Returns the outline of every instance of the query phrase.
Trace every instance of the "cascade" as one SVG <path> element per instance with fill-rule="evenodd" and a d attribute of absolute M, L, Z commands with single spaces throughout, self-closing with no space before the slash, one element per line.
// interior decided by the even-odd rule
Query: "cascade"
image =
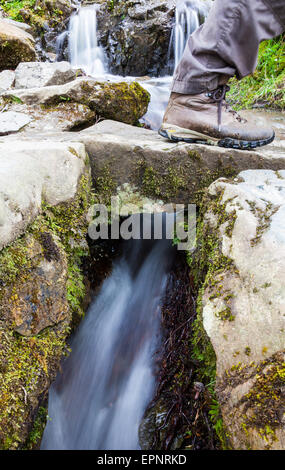
<path fill-rule="evenodd" d="M 168 272 L 171 266 L 175 251 L 170 240 L 132 240 L 125 243 L 122 256 L 115 261 L 112 273 L 104 282 L 99 295 L 95 298 L 71 343 L 72 352 L 63 365 L 62 372 L 50 389 L 49 398 L 49 420 L 45 429 L 41 449 L 134 450 L 139 448 L 138 429 L 146 408 L 153 396 L 155 384 L 155 353 L 159 344 L 160 332 L 160 306 L 166 287 Z"/>
<path fill-rule="evenodd" d="M 71 16 L 69 27 L 69 56 L 72 67 L 81 68 L 89 75 L 93 76 L 104 75 L 105 71 L 105 61 L 103 48 L 98 45 L 97 34 L 97 15 L 98 5 L 83 6 L 79 8 L 78 12 Z"/>

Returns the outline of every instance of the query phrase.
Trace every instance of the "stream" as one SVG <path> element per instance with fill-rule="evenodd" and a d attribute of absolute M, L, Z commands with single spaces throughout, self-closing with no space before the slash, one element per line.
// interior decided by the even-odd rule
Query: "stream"
<path fill-rule="evenodd" d="M 170 240 L 133 240 L 125 243 L 121 257 L 114 261 L 112 273 L 104 282 L 98 295 L 93 300 L 84 320 L 71 340 L 72 353 L 63 363 L 62 370 L 49 392 L 48 420 L 40 449 L 128 450 L 140 449 L 138 431 L 143 415 L 155 392 L 156 353 L 161 342 L 160 321 L 160 310 L 167 283 L 168 275 L 176 252 Z M 71 65 L 84 69 L 86 74 L 107 81 L 134 81 L 136 77 L 122 77 L 108 74 L 104 52 L 97 42 L 97 25 L 96 14 L 98 6 L 93 5 L 79 8 L 78 12 L 71 17 L 69 27 L 69 53 Z M 172 76 L 156 78 L 147 77 L 139 79 L 141 84 L 152 96 L 147 114 L 140 121 L 153 130 L 159 128 L 169 98 Z M 198 13 L 186 2 L 181 2 L 177 7 L 175 20 L 169 47 L 169 56 L 173 53 L 175 66 L 180 60 L 188 37 L 199 25 Z M 59 48 L 65 33 L 58 40 Z"/>
<path fill-rule="evenodd" d="M 57 449 L 130 450 L 139 449 L 138 429 L 145 410 L 153 395 L 155 386 L 155 353 L 160 341 L 160 305 L 166 288 L 167 276 L 175 254 L 175 250 L 170 240 L 133 240 L 125 243 L 122 256 L 114 262 L 112 273 L 104 282 L 99 295 L 95 298 L 79 328 L 71 342 L 72 353 L 63 364 L 63 371 L 50 389 L 49 398 L 49 418 L 42 441 L 41 449 Z"/>

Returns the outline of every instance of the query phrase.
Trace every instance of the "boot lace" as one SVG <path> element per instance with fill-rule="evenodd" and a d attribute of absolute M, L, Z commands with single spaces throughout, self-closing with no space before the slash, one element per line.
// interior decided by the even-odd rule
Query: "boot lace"
<path fill-rule="evenodd" d="M 229 104 L 225 100 L 226 93 L 231 89 L 228 85 L 221 85 L 215 90 L 211 92 L 207 93 L 207 96 L 211 97 L 216 104 L 217 102 L 218 114 L 218 126 L 220 132 L 221 127 L 222 109 L 224 105 L 226 111 L 232 113 L 236 119 L 240 122 L 246 122 L 236 111 L 231 108 Z"/>

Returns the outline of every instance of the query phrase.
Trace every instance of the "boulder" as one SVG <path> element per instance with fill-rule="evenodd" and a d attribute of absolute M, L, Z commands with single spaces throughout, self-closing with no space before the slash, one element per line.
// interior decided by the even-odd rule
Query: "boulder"
<path fill-rule="evenodd" d="M 54 15 L 54 10 L 58 11 L 60 15 L 61 15 L 65 18 L 69 18 L 74 8 L 74 7 L 73 3 L 69 0 L 45 0 L 45 6 L 51 15 Z"/>
<path fill-rule="evenodd" d="M 148 92 L 141 87 L 137 82 L 128 83 L 124 82 L 101 82 L 91 79 L 79 78 L 71 82 L 61 85 L 48 86 L 39 88 L 21 89 L 1 94 L 6 99 L 12 99 L 16 98 L 26 104 L 41 104 L 52 105 L 64 102 L 74 102 L 83 104 L 89 106 L 90 109 L 95 111 L 98 116 L 125 122 L 131 124 L 136 124 L 141 117 L 146 113 L 150 97 Z"/>
<path fill-rule="evenodd" d="M 0 73 L 0 94 L 5 91 L 9 90 L 14 85 L 15 79 L 15 72 L 11 70 L 5 70 L 1 72 Z"/>
<path fill-rule="evenodd" d="M 1 169 L 0 178 L 0 250 L 21 235 L 40 212 L 43 198 L 49 205 L 56 205 L 73 198 L 76 193 L 78 181 L 85 167 L 86 155 L 84 145 L 77 143 L 71 143 L 49 142 L 48 148 L 46 142 L 29 141 L 29 142 L 17 141 L 12 146 L 8 143 L 0 143 L 0 165 Z"/>
<path fill-rule="evenodd" d="M 83 104 L 72 102 L 64 102 L 53 105 L 27 105 L 14 102 L 6 104 L 6 109 L 10 111 L 9 114 L 25 115 L 29 120 L 27 124 L 21 130 L 21 134 L 26 133 L 33 133 L 59 131 L 77 131 L 93 124 L 96 119 L 96 114 L 87 106 Z M 14 125 L 13 121 L 11 120 L 9 125 Z M 3 115 L 9 115 L 6 111 Z M 0 123 L 1 121 L 1 115 L 0 113 Z"/>
<path fill-rule="evenodd" d="M 173 27 L 175 23 L 175 10 L 177 2 L 173 0 L 138 0 L 135 1 L 114 2 L 113 7 L 103 1 L 98 16 L 98 28 L 99 42 L 104 48 L 106 52 L 110 71 L 115 74 L 141 76 L 149 74 L 157 76 L 165 73 L 169 74 L 173 72 L 173 62 L 169 60 L 169 48 Z M 187 1 L 199 15 L 200 23 L 204 21 L 209 9 L 211 2 L 199 1 Z"/>
<path fill-rule="evenodd" d="M 76 71 L 72 69 L 70 63 L 62 61 L 64 62 L 56 62 L 52 63 L 46 62 L 23 62 L 19 64 L 15 71 L 15 89 L 21 89 L 42 87 L 54 85 L 60 85 L 76 79 Z"/>
<path fill-rule="evenodd" d="M 217 358 L 216 373 L 216 390 L 222 413 L 224 424 L 233 449 L 284 449 L 285 441 L 285 396 L 284 392 L 285 382 L 284 355 L 285 345 L 285 283 L 284 279 L 285 259 L 285 171 L 255 170 L 242 171 L 234 180 L 219 179 L 210 186 L 204 203 L 203 232 L 207 234 L 210 251 L 207 255 L 209 269 L 202 292 L 202 316 L 204 328 L 213 346 Z"/>
<path fill-rule="evenodd" d="M 15 69 L 20 62 L 24 62 L 33 61 L 36 59 L 36 52 L 34 46 L 34 39 L 30 34 L 23 30 L 19 28 L 0 19 L 0 71 L 7 69 Z"/>
<path fill-rule="evenodd" d="M 25 23 L 17 21 L 15 21 L 9 18 L 3 18 L 3 21 L 6 23 L 16 27 L 25 31 L 28 33 L 32 34 L 33 32 L 33 28 L 29 25 Z"/>
<path fill-rule="evenodd" d="M 0 114 L 0 136 L 5 135 L 6 135 L 17 132 L 20 130 L 30 122 L 32 118 L 28 115 L 24 113 L 20 112 L 11 111 L 7 111 Z"/>
<path fill-rule="evenodd" d="M 134 184 L 141 193 L 149 197 L 175 203 L 200 202 L 203 193 L 202 189 L 221 176 L 233 176 L 238 174 L 241 170 L 258 168 L 285 169 L 285 154 L 279 146 L 284 145 L 284 141 L 276 141 L 276 146 L 270 145 L 265 150 L 251 151 L 230 150 L 218 147 L 203 145 L 192 145 L 184 143 L 175 144 L 159 136 L 157 132 L 112 121 L 106 120 L 86 129 L 73 137 L 85 143 L 86 149 L 90 157 L 94 177 L 94 181 L 96 185 L 96 175 L 102 175 L 109 167 L 109 178 L 115 187 L 125 183 Z"/>

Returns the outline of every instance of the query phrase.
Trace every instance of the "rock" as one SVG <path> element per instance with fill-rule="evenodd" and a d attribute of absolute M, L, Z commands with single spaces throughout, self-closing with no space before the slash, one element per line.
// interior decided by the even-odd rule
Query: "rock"
<path fill-rule="evenodd" d="M 52 105 L 67 101 L 79 103 L 89 106 L 98 116 L 125 122 L 131 124 L 135 124 L 146 113 L 149 101 L 149 94 L 136 81 L 129 84 L 125 82 L 119 83 L 100 82 L 92 79 L 79 78 L 64 85 L 48 86 L 40 88 L 22 89 L 15 91 L 1 94 L 5 98 L 12 98 L 15 96 L 25 104 L 41 104 Z"/>
<path fill-rule="evenodd" d="M 76 138 L 84 142 L 90 158 L 96 185 L 96 175 L 101 174 L 109 167 L 109 177 L 115 187 L 127 183 L 134 184 L 141 193 L 155 199 L 159 198 L 165 202 L 181 203 L 190 202 L 200 202 L 202 189 L 221 176 L 234 176 L 244 169 L 271 168 L 276 170 L 285 168 L 285 154 L 273 146 L 269 146 L 265 151 L 242 151 L 231 149 L 231 151 L 222 148 L 203 145 L 191 145 L 183 143 L 174 144 L 160 137 L 156 132 L 116 122 L 106 120 L 79 133 Z"/>
<path fill-rule="evenodd" d="M 285 438 L 284 427 L 285 398 L 284 394 L 285 304 L 285 283 L 284 279 L 285 261 L 285 171 L 255 170 L 242 171 L 234 180 L 219 179 L 208 188 L 208 197 L 204 202 L 204 232 L 216 237 L 211 242 L 215 250 L 207 256 L 212 260 L 211 268 L 207 275 L 202 302 L 203 326 L 214 348 L 217 360 L 217 374 L 216 391 L 221 407 L 224 423 L 234 449 L 284 449 Z"/>
<path fill-rule="evenodd" d="M 17 27 L 13 25 L 9 24 L 3 20 L 0 20 L 0 71 L 7 69 L 12 69 L 16 68 L 19 63 L 25 61 L 23 62 L 34 61 L 36 58 L 36 52 L 34 46 L 34 40 L 32 36 L 28 33 Z"/>
<path fill-rule="evenodd" d="M 19 113 L 23 113 L 30 118 L 30 122 L 21 130 L 21 134 L 26 133 L 61 131 L 77 131 L 93 124 L 96 119 L 96 114 L 88 106 L 78 103 L 70 102 L 66 101 L 55 105 L 28 105 L 16 103 L 13 102 L 6 105 L 8 110 Z"/>
<path fill-rule="evenodd" d="M 64 18 L 68 18 L 71 14 L 74 8 L 73 3 L 69 0 L 45 0 L 45 6 L 51 15 L 54 15 L 55 10 L 59 12 Z"/>
<path fill-rule="evenodd" d="M 74 4 L 67 0 L 44 0 L 46 1 L 37 2 L 35 5 L 24 2 L 23 7 L 19 12 L 24 21 L 32 27 L 34 37 L 35 37 L 37 53 L 39 58 L 44 61 L 48 60 L 47 52 L 55 54 L 57 48 L 56 43 L 58 35 L 66 30 L 69 19 L 76 6 L 76 1 Z"/>
<path fill-rule="evenodd" d="M 26 251 L 25 255 L 27 262 L 30 266 L 30 275 L 23 283 L 23 279 L 19 279 L 11 286 L 6 289 L 4 294 L 1 299 L 1 306 L 5 305 L 5 309 L 1 318 L 5 323 L 6 326 L 11 328 L 18 333 L 25 336 L 34 336 L 46 328 L 54 326 L 68 319 L 70 313 L 66 297 L 67 267 L 67 261 L 64 253 L 48 231 L 45 231 L 40 236 L 41 243 L 31 236 L 27 236 Z"/>
<path fill-rule="evenodd" d="M 17 112 L 9 111 L 8 112 L 0 113 L 0 136 L 9 134 L 17 132 L 29 123 L 31 122 L 31 117 L 26 114 Z"/>
<path fill-rule="evenodd" d="M 61 131 L 78 131 L 93 124 L 96 119 L 96 114 L 86 105 L 78 103 L 63 102 L 58 104 L 49 106 L 47 105 L 29 105 L 13 103 L 7 107 L 15 111 L 21 111 L 30 117 L 30 123 L 21 130 L 21 134 L 26 133 Z"/>
<path fill-rule="evenodd" d="M 1 93 L 12 88 L 13 85 L 15 80 L 15 72 L 11 70 L 5 70 L 2 72 L 0 72 L 0 93 Z"/>
<path fill-rule="evenodd" d="M 103 45 L 108 57 L 109 68 L 112 74 L 141 76 L 149 74 L 157 75 L 164 69 L 167 64 L 167 56 L 173 22 L 175 7 L 175 1 L 169 0 L 162 2 L 158 0 L 140 0 L 137 2 L 121 2 L 109 11 L 106 5 L 102 6 L 98 14 L 98 20 L 99 42 Z"/>
<path fill-rule="evenodd" d="M 139 0 L 135 1 L 114 2 L 113 9 L 103 1 L 98 15 L 98 25 L 99 43 L 105 48 L 111 73 L 127 76 L 143 76 L 149 74 L 156 76 L 173 73 L 173 63 L 169 61 L 169 47 L 172 31 L 175 21 L 175 10 L 177 2 L 173 0 Z M 202 24 L 212 2 L 197 1 L 186 2 L 192 4 L 193 9 L 198 12 Z"/>
<path fill-rule="evenodd" d="M 201 203 L 204 188 L 220 177 L 228 176 L 236 176 L 241 170 L 261 168 L 276 170 L 285 169 L 284 140 L 278 140 L 263 149 L 249 151 L 231 150 L 206 145 L 174 144 L 160 137 L 157 132 L 109 120 L 105 120 L 80 132 L 63 133 L 54 131 L 50 132 L 32 133 L 25 132 L 21 137 L 22 141 L 36 140 L 44 141 L 82 142 L 85 146 L 87 152 L 90 157 L 94 182 L 97 191 L 101 191 L 97 182 L 108 179 L 108 194 L 116 193 L 116 188 L 126 183 L 151 200 L 160 200 L 164 203 Z M 8 143 L 20 139 L 16 134 L 3 138 Z M 35 125 L 33 120 L 29 126 Z"/>
<path fill-rule="evenodd" d="M 36 88 L 54 85 L 60 85 L 76 79 L 76 71 L 72 69 L 70 64 L 67 62 L 57 62 L 53 63 L 45 62 L 21 62 L 15 70 L 16 79 L 15 84 L 15 88 L 18 89 Z"/>
<path fill-rule="evenodd" d="M 9 18 L 5 18 L 2 20 L 6 23 L 16 27 L 25 31 L 28 33 L 33 34 L 33 28 L 29 25 L 25 23 L 21 22 L 15 21 Z"/>
<path fill-rule="evenodd" d="M 72 199 L 76 193 L 78 181 L 85 167 L 86 152 L 83 145 L 79 143 L 71 143 L 49 142 L 48 148 L 46 142 L 29 142 L 15 141 L 12 146 L 7 143 L 0 143 L 0 164 L 1 168 L 0 179 L 0 249 L 10 243 L 22 234 L 26 228 L 40 212 L 42 199 L 52 206 Z"/>
<path fill-rule="evenodd" d="M 25 219 L 25 204 L 38 215 L 27 231 L 23 224 L 23 232 L 12 234 L 14 241 L 0 251 L 0 370 L 1 376 L 0 399 L 1 404 L 0 423 L 0 449 L 30 449 L 39 448 L 42 433 L 46 422 L 48 390 L 59 370 L 61 361 L 68 351 L 67 342 L 74 320 L 82 317 L 85 292 L 81 262 L 90 255 L 84 237 L 87 231 L 87 212 L 92 199 L 88 159 L 81 144 L 35 143 L 14 142 L 13 146 L 0 145 L 0 164 L 1 168 L 0 199 L 1 243 L 3 230 L 11 221 L 6 216 L 14 212 L 15 217 Z M 5 176 L 11 181 L 3 185 Z M 40 204 L 36 209 L 35 198 Z M 22 170 L 27 164 L 27 171 Z"/>

